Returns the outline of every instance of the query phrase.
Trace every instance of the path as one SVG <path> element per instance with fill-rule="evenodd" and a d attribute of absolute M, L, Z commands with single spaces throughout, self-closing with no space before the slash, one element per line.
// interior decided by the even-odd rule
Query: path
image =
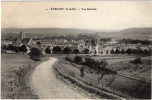
<path fill-rule="evenodd" d="M 47 61 L 40 64 L 35 70 L 32 75 L 31 80 L 31 86 L 35 93 L 40 99 L 89 99 L 89 95 L 88 97 L 86 94 L 79 91 L 75 88 L 71 86 L 68 86 L 67 84 L 56 78 L 55 73 L 52 67 L 53 65 L 57 60 L 56 58 L 52 58 L 51 56 L 50 60 Z"/>

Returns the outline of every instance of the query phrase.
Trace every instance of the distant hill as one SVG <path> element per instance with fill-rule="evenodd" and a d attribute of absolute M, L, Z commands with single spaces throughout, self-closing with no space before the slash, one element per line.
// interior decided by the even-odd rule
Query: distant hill
<path fill-rule="evenodd" d="M 14 36 L 18 35 L 20 31 L 24 32 L 25 33 L 27 37 L 47 37 L 47 36 L 49 37 L 54 36 L 69 35 L 73 35 L 75 36 L 79 34 L 89 34 L 96 33 L 96 31 L 90 30 L 80 29 L 76 29 L 68 28 L 70 29 L 66 28 L 3 28 L 2 31 L 2 38 L 5 38 L 11 36 L 11 35 Z"/>
<path fill-rule="evenodd" d="M 119 32 L 118 31 L 118 35 L 121 37 L 133 38 L 142 39 L 142 38 L 147 39 L 152 39 L 152 28 L 131 28 L 123 30 Z"/>
<path fill-rule="evenodd" d="M 26 37 L 46 37 L 59 36 L 64 35 L 64 36 L 68 35 L 72 35 L 77 36 L 79 34 L 87 34 L 91 35 L 98 36 L 98 35 L 102 37 L 110 37 L 121 38 L 125 38 L 142 39 L 152 39 L 152 28 L 131 28 L 119 31 L 115 31 L 111 30 L 107 31 L 108 30 L 94 30 L 80 29 L 64 28 L 2 28 L 2 35 L 1 33 L 2 37 L 3 38 L 7 38 L 11 36 L 16 37 L 17 37 L 20 31 L 23 31 L 26 35 Z"/>

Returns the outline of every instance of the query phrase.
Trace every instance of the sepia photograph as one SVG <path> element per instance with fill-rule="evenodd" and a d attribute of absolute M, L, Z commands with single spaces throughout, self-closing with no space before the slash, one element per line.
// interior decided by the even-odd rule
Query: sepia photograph
<path fill-rule="evenodd" d="M 151 83 L 152 43 L 152 1 L 1 1 L 1 99 L 121 99 L 151 99 Z"/>

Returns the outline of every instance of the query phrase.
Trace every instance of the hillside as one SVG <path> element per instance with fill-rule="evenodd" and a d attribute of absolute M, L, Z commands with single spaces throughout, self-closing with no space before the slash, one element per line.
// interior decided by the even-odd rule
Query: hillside
<path fill-rule="evenodd" d="M 119 32 L 118 35 L 121 37 L 125 37 L 130 38 L 130 37 L 134 38 L 143 39 L 141 38 L 150 39 L 152 38 L 152 28 L 128 28 L 130 29 L 126 29 Z"/>
<path fill-rule="evenodd" d="M 17 36 L 21 30 L 22 31 L 26 34 L 26 37 L 50 37 L 55 36 L 68 35 L 72 35 L 77 36 L 79 34 L 88 34 L 96 36 L 98 35 L 104 37 L 110 37 L 121 38 L 125 38 L 142 39 L 150 39 L 152 38 L 151 33 L 152 35 L 152 28 L 133 28 L 125 29 L 120 31 L 116 31 L 110 30 L 109 31 L 105 30 L 94 30 L 80 29 L 64 28 L 2 28 L 2 38 L 7 38 L 11 36 L 16 37 L 17 37 Z"/>

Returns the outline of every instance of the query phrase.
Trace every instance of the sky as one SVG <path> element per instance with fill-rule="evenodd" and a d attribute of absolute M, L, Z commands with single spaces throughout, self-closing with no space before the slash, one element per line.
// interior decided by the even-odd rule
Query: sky
<path fill-rule="evenodd" d="M 3 2 L 5 1 L 1 2 L 1 27 L 4 28 L 12 27 L 19 28 L 72 28 L 85 29 L 106 30 L 120 30 L 128 28 L 129 28 L 152 27 L 152 1 L 49 1 L 39 2 L 41 1 L 33 2 L 25 2 L 21 1 L 15 2 Z M 62 10 L 49 10 L 52 8 L 74 8 L 79 9 L 81 10 L 74 10 L 70 11 L 69 9 L 68 11 Z M 95 8 L 98 10 L 82 10 L 80 9 L 82 8 Z"/>

